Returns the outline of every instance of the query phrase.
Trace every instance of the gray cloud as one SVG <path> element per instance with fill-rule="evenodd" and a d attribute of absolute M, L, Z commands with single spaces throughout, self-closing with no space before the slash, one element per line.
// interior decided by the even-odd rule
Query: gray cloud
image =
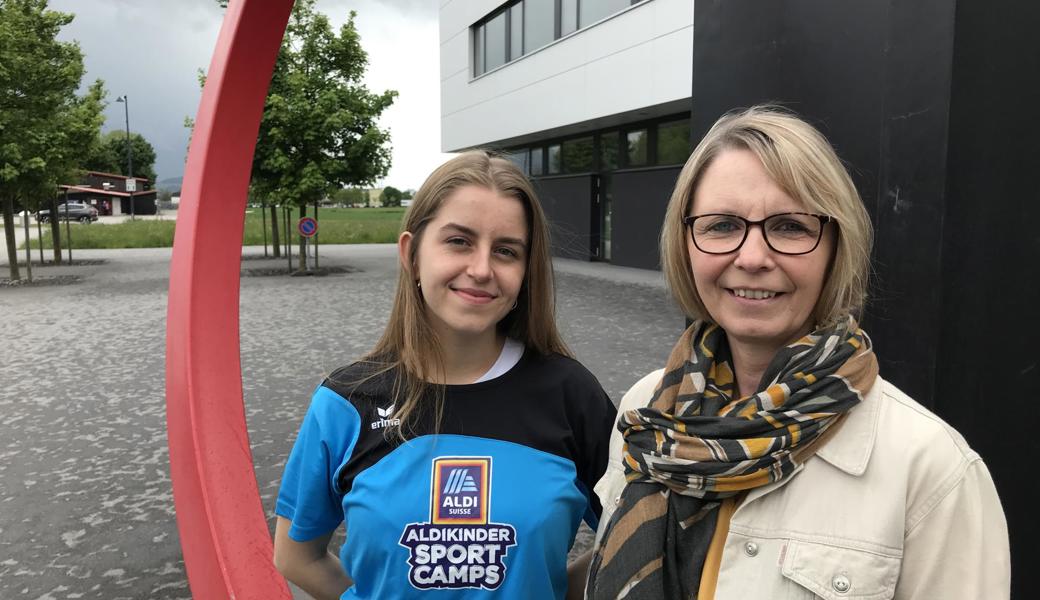
<path fill-rule="evenodd" d="M 213 0 L 50 0 L 51 9 L 77 14 L 75 20 L 61 32 L 61 39 L 78 41 L 84 53 L 86 66 L 84 87 L 98 77 L 105 81 L 111 102 L 106 111 L 105 131 L 124 128 L 124 105 L 114 102 L 116 96 L 129 95 L 130 127 L 145 136 L 157 150 L 156 170 L 160 179 L 182 175 L 189 135 L 182 121 L 196 112 L 201 94 L 197 81 L 197 70 L 208 69 L 224 12 Z M 401 95 L 394 107 L 385 114 L 382 122 L 393 134 L 394 165 L 385 182 L 400 188 L 417 188 L 427 173 L 444 158 L 439 152 L 439 97 L 437 19 L 439 3 L 431 0 L 319 0 L 318 9 L 327 14 L 335 25 L 343 22 L 350 10 L 358 11 L 358 27 L 371 62 L 366 81 L 372 90 L 397 89 Z M 416 45 L 429 49 L 416 52 Z"/>

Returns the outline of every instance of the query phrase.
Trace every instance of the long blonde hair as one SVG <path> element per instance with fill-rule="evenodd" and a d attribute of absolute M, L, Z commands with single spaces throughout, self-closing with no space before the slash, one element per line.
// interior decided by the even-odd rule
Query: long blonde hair
<path fill-rule="evenodd" d="M 416 194 L 402 224 L 401 232 L 410 232 L 413 237 L 407 262 L 414 266 L 423 233 L 445 200 L 461 187 L 478 186 L 522 202 L 527 220 L 528 243 L 525 273 L 515 308 L 497 324 L 500 332 L 523 343 L 528 350 L 544 355 L 555 353 L 572 356 L 558 331 L 555 318 L 555 294 L 549 235 L 545 215 L 529 180 L 511 161 L 486 151 L 476 150 L 460 154 L 437 168 L 426 180 Z M 394 419 L 400 419 L 400 425 L 394 428 L 399 436 L 413 424 L 419 410 L 433 409 L 438 425 L 443 411 L 444 386 L 434 383 L 444 379 L 443 350 L 430 323 L 426 305 L 408 266 L 401 264 L 392 311 L 384 333 L 373 349 L 362 359 L 374 367 L 374 374 L 393 372 Z"/>
<path fill-rule="evenodd" d="M 808 123 L 781 107 L 762 105 L 726 114 L 718 120 L 696 147 L 681 171 L 667 208 L 660 243 L 662 265 L 673 296 L 686 315 L 694 319 L 711 320 L 694 284 L 686 241 L 687 231 L 681 219 L 688 214 L 700 178 L 717 156 L 727 149 L 749 150 L 757 157 L 773 180 L 791 197 L 803 203 L 809 212 L 829 215 L 837 221 L 837 242 L 826 281 L 813 313 L 816 324 L 821 325 L 861 311 L 867 295 L 873 232 L 869 216 L 846 169 L 825 137 Z"/>

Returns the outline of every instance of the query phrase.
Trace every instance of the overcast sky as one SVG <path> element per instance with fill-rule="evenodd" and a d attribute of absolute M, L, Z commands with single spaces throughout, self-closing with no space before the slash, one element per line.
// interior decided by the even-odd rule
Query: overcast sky
<path fill-rule="evenodd" d="M 83 87 L 101 77 L 110 95 L 103 130 L 124 129 L 124 106 L 114 98 L 128 94 L 131 130 L 142 134 L 157 149 L 156 171 L 160 180 L 182 175 L 189 132 L 182 125 L 186 116 L 194 117 L 201 94 L 197 81 L 197 70 L 208 68 L 224 12 L 214 0 L 50 0 L 53 9 L 76 14 L 75 20 L 62 31 L 61 39 L 79 41 L 86 65 Z M 440 153 L 438 3 L 431 0 L 318 0 L 318 10 L 326 14 L 337 30 L 352 9 L 358 12 L 356 23 L 370 60 L 365 84 L 374 92 L 395 88 L 400 94 L 394 105 L 384 113 L 380 124 L 391 131 L 394 158 L 389 174 L 379 185 L 391 185 L 401 189 L 418 188 L 427 174 L 449 156 Z"/>

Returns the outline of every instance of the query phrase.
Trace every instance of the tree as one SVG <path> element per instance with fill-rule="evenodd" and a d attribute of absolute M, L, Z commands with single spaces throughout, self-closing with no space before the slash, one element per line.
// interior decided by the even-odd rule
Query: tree
<path fill-rule="evenodd" d="M 399 207 L 404 194 L 395 187 L 388 186 L 383 189 L 380 195 L 380 201 L 384 207 Z"/>
<path fill-rule="evenodd" d="M 300 217 L 306 216 L 307 208 L 345 186 L 369 185 L 386 174 L 390 165 L 389 133 L 377 127 L 377 119 L 393 102 L 397 92 L 372 93 L 361 83 L 368 61 L 354 22 L 357 13 L 352 11 L 338 33 L 334 32 L 327 17 L 315 10 L 315 0 L 296 0 L 273 72 L 259 132 L 252 172 L 252 190 L 255 196 L 268 202 L 298 206 Z M 308 265 L 300 237 L 299 269 L 305 270 Z"/>
<path fill-rule="evenodd" d="M 74 16 L 70 14 L 48 10 L 46 0 L 4 0 L 0 5 L 0 199 L 2 203 L 11 279 L 20 279 L 15 246 L 13 217 L 16 202 L 26 209 L 38 205 L 42 198 L 53 198 L 57 184 L 72 170 L 82 149 L 71 147 L 97 118 L 87 118 L 103 99 L 103 85 L 97 81 L 83 100 L 74 95 L 83 75 L 82 55 L 76 43 L 56 41 L 56 35 Z"/>
<path fill-rule="evenodd" d="M 362 205 L 366 203 L 366 195 L 364 190 L 356 187 L 350 187 L 337 190 L 333 196 L 334 201 L 340 205 L 351 206 Z"/>
<path fill-rule="evenodd" d="M 82 167 L 78 162 L 95 150 L 100 129 L 104 121 L 103 110 L 107 104 L 105 100 L 107 93 L 103 83 L 99 78 L 91 86 L 82 98 L 77 98 L 60 113 L 57 120 L 65 134 L 65 144 L 50 155 L 53 159 L 64 158 L 64 163 L 56 168 L 55 172 L 60 173 L 58 182 L 74 181 Z M 51 224 L 53 257 L 56 263 L 61 263 L 62 239 L 59 220 L 51 218 Z M 49 195 L 50 215 L 57 214 L 57 199 L 52 189 Z"/>
<path fill-rule="evenodd" d="M 99 137 L 92 154 L 88 155 L 85 166 L 88 170 L 99 171 L 127 176 L 129 174 L 127 170 L 128 165 L 126 148 L 127 144 L 126 132 L 122 130 L 112 130 Z M 156 181 L 156 174 L 154 168 L 156 153 L 153 146 L 139 133 L 131 132 L 130 139 L 134 176 Z"/>

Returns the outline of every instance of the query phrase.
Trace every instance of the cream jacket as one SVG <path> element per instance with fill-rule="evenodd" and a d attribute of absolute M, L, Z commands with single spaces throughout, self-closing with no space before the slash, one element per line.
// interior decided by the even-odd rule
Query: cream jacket
<path fill-rule="evenodd" d="M 1010 561 L 1006 521 L 991 476 L 982 461 L 958 433 L 925 408 L 879 377 L 862 403 L 853 409 L 837 434 L 788 479 L 751 491 L 734 513 L 724 547 L 715 600 L 771 599 L 885 600 L 889 599 L 1000 600 L 1010 597 Z M 599 535 L 609 520 L 624 486 L 620 432 L 613 431 L 608 470 L 595 488 L 604 508 Z M 645 406 L 662 375 L 660 370 L 641 379 L 625 394 L 618 411 Z"/>

